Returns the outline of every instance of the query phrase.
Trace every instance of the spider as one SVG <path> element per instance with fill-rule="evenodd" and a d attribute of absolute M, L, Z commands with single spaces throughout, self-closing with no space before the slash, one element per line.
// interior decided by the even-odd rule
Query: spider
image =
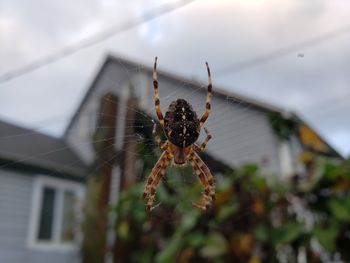
<path fill-rule="evenodd" d="M 163 151 L 159 159 L 154 166 L 144 188 L 143 197 L 147 202 L 146 210 L 150 211 L 157 207 L 160 203 L 154 206 L 156 188 L 164 174 L 169 162 L 173 160 L 172 164 L 178 166 L 186 166 L 189 162 L 192 166 L 197 177 L 204 188 L 204 192 L 199 203 L 193 203 L 194 206 L 204 211 L 209 208 L 215 197 L 215 193 L 214 178 L 209 169 L 198 154 L 204 150 L 211 137 L 207 129 L 203 125 L 209 116 L 211 108 L 212 84 L 210 71 L 207 61 L 206 65 L 208 76 L 208 86 L 205 111 L 200 120 L 191 105 L 185 99 L 178 99 L 170 104 L 164 118 L 161 110 L 159 97 L 157 73 L 157 58 L 156 56 L 153 69 L 153 78 L 155 109 L 160 124 L 166 136 L 167 140 L 163 143 L 156 132 L 157 125 L 154 123 L 152 132 L 155 137 L 157 143 L 162 151 Z M 199 136 L 202 126 L 207 136 L 205 140 L 200 146 L 195 143 Z"/>

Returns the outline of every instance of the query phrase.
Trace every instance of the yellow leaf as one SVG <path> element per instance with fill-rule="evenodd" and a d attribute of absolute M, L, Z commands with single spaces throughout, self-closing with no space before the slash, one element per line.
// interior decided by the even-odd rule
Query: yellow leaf
<path fill-rule="evenodd" d="M 329 148 L 322 140 L 313 130 L 308 127 L 304 125 L 302 125 L 299 127 L 300 139 L 302 143 L 302 144 L 314 150 L 324 152 L 329 152 L 330 150 Z"/>
<path fill-rule="evenodd" d="M 251 259 L 247 262 L 250 263 L 258 263 L 262 262 L 258 259 L 259 258 L 254 257 L 250 258 Z"/>

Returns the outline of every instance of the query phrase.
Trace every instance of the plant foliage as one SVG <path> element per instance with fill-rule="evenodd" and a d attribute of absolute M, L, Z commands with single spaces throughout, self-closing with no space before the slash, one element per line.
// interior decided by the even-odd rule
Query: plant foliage
<path fill-rule="evenodd" d="M 116 256 L 122 262 L 182 262 L 212 262 L 216 263 L 227 262 L 245 263 L 274 262 L 301 262 L 297 260 L 304 257 L 303 262 L 330 262 L 335 256 L 345 262 L 350 262 L 350 162 L 336 163 L 328 161 L 316 162 L 312 176 L 299 175 L 288 181 L 267 183 L 268 175 L 261 175 L 256 165 L 244 165 L 217 178 L 215 205 L 206 214 L 193 207 L 190 202 L 199 200 L 202 189 L 190 169 L 186 170 L 171 168 L 167 171 L 166 178 L 157 189 L 158 200 L 163 204 L 150 213 L 146 212 L 141 195 L 145 179 L 130 190 L 121 194 L 119 203 L 116 209 L 118 214 Z M 140 158 L 144 160 L 141 175 L 147 176 L 154 163 L 156 154 L 141 154 L 145 147 L 150 147 L 148 143 L 144 145 L 140 144 Z M 288 137 L 283 127 L 291 125 L 281 123 L 281 137 Z"/>

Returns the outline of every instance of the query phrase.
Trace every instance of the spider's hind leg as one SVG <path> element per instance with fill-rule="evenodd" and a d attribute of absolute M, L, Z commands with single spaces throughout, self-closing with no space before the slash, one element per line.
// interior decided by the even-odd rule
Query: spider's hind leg
<path fill-rule="evenodd" d="M 194 151 L 190 156 L 189 160 L 195 172 L 201 183 L 204 187 L 204 192 L 201 201 L 198 203 L 193 203 L 194 206 L 204 211 L 206 211 L 211 205 L 214 199 L 215 192 L 213 184 L 211 184 L 207 177 L 205 173 L 201 168 L 201 165 L 196 159 Z"/>
<path fill-rule="evenodd" d="M 194 158 L 199 168 L 205 175 L 207 179 L 210 186 L 211 192 L 210 190 L 210 194 L 214 200 L 215 198 L 215 179 L 211 172 L 207 166 L 199 156 L 198 154 L 194 152 L 193 155 Z"/>
<path fill-rule="evenodd" d="M 159 183 L 161 178 L 165 175 L 165 171 L 171 158 L 168 152 L 165 151 L 161 156 L 152 170 L 150 175 L 145 186 L 143 193 L 143 198 L 147 200 L 147 210 L 150 211 L 152 210 L 160 204 L 153 206 L 155 199 L 156 188 Z"/>

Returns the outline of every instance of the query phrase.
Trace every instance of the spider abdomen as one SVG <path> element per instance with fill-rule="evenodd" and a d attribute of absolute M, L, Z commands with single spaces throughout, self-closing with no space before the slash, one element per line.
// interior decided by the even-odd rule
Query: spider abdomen
<path fill-rule="evenodd" d="M 182 99 L 178 99 L 172 102 L 169 106 L 169 108 L 165 115 L 164 122 L 164 127 L 166 135 L 169 141 L 175 145 L 181 148 L 186 148 L 192 144 L 198 139 L 200 131 L 200 124 L 196 113 L 191 106 L 186 100 Z"/>

